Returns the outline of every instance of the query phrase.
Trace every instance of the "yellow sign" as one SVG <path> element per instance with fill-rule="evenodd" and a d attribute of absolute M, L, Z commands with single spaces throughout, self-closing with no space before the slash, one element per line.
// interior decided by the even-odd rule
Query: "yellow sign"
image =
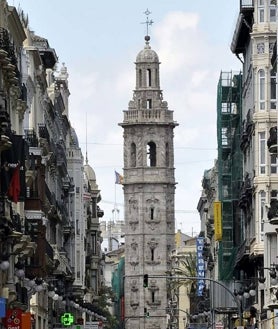
<path fill-rule="evenodd" d="M 215 240 L 217 241 L 221 241 L 222 239 L 222 204 L 220 201 L 216 201 L 215 203 L 214 201 L 213 211 L 214 209 L 214 222 L 215 236 Z"/>

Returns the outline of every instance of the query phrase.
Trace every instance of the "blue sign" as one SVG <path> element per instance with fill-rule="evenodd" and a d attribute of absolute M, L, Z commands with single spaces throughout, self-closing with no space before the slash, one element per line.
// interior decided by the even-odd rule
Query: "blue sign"
<path fill-rule="evenodd" d="M 198 279 L 197 282 L 197 294 L 198 296 L 202 296 L 203 292 L 203 290 L 205 287 L 205 280 L 202 280 L 202 278 L 205 278 L 205 264 L 203 256 L 204 239 L 203 237 L 199 237 L 196 241 L 197 253 L 197 277 L 201 279 Z"/>
<path fill-rule="evenodd" d="M 1 297 L 0 298 L 0 318 L 2 318 L 6 317 L 6 299 Z"/>

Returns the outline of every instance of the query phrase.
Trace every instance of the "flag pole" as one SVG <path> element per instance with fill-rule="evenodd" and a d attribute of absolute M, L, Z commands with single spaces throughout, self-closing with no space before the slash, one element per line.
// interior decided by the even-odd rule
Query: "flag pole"
<path fill-rule="evenodd" d="M 117 204 L 117 203 L 116 199 L 117 201 L 116 187 L 117 183 L 115 179 L 114 186 L 114 202 L 113 217 L 113 222 L 116 218 Z"/>

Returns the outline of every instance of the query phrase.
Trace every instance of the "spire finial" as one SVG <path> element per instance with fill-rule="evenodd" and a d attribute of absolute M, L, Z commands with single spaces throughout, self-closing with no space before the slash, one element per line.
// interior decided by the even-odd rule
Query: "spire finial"
<path fill-rule="evenodd" d="M 146 16 L 146 21 L 141 23 L 142 24 L 146 24 L 147 32 L 145 38 L 146 41 L 148 42 L 150 40 L 149 31 L 149 26 L 150 26 L 155 22 L 151 19 L 149 19 L 149 15 L 152 13 L 147 9 L 144 13 Z"/>
<path fill-rule="evenodd" d="M 87 150 L 87 111 L 86 113 L 86 160 L 85 161 L 86 165 L 88 165 L 88 161 Z"/>

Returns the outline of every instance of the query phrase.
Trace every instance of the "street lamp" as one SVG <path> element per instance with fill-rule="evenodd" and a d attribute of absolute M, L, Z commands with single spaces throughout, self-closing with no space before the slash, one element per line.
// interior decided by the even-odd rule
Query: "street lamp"
<path fill-rule="evenodd" d="M 170 275 L 172 276 L 166 275 L 150 275 L 147 277 L 152 278 L 165 278 L 171 280 L 202 280 L 206 281 L 211 282 L 223 288 L 233 299 L 236 305 L 238 313 L 239 320 L 239 324 L 241 327 L 242 323 L 243 317 L 242 311 L 242 307 L 241 303 L 236 296 L 233 291 L 232 291 L 225 285 L 221 282 L 210 278 L 204 277 L 191 276 L 181 275 Z"/>

